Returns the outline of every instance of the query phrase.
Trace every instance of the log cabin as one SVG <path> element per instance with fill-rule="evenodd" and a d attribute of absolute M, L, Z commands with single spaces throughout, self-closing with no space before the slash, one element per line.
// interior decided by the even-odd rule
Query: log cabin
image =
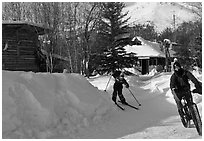
<path fill-rule="evenodd" d="M 39 56 L 40 47 L 38 37 L 40 35 L 44 35 L 44 34 L 49 32 L 49 29 L 36 24 L 24 21 L 2 21 L 2 68 L 3 70 L 16 71 L 30 71 L 37 72 L 41 71 L 41 70 L 45 64 L 41 64 L 41 62 Z"/>

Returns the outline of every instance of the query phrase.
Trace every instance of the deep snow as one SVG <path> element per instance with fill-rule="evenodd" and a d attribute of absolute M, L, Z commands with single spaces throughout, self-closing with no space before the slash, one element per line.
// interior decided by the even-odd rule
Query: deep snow
<path fill-rule="evenodd" d="M 88 79 L 78 74 L 58 73 L 51 74 L 47 73 L 20 72 L 2 71 L 2 138 L 47 138 L 92 139 L 139 138 L 164 138 L 162 139 L 175 138 L 181 139 L 190 138 L 201 138 L 197 133 L 195 128 L 191 128 L 187 129 L 183 127 L 178 116 L 175 103 L 169 88 L 169 79 L 172 73 L 162 73 L 155 75 L 146 75 L 141 76 L 137 75 L 125 77 L 130 85 L 130 89 L 141 104 L 140 110 L 137 111 L 124 105 L 125 111 L 121 110 L 112 103 L 111 98 L 112 88 L 114 81 L 112 77 L 106 91 L 104 91 L 110 76 L 98 76 Z M 123 93 L 127 101 L 133 105 L 138 106 L 133 97 L 125 87 Z M 194 100 L 198 105 L 201 116 L 202 116 L 202 95 L 193 94 Z M 202 75 L 198 73 L 194 73 L 201 81 Z"/>

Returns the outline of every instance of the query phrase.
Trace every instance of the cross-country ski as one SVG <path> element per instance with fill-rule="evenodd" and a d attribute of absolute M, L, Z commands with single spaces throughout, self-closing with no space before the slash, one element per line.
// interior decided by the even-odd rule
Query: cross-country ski
<path fill-rule="evenodd" d="M 121 101 L 117 101 L 124 105 L 128 106 L 137 110 L 139 110 L 139 108 L 130 104 L 126 102 L 127 103 L 122 103 Z"/>
<path fill-rule="evenodd" d="M 121 106 L 116 102 L 115 101 L 115 105 L 121 109 L 121 110 L 125 110 L 125 108 Z"/>

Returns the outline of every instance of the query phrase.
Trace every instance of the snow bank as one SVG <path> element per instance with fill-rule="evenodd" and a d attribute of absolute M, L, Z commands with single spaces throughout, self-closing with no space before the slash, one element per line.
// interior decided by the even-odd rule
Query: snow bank
<path fill-rule="evenodd" d="M 77 138 L 77 133 L 79 130 L 104 121 L 108 115 L 112 108 L 110 101 L 105 94 L 94 87 L 83 76 L 76 74 L 52 74 L 44 73 L 22 72 L 18 72 L 2 71 L 2 138 L 51 138 L 52 136 L 59 135 L 65 136 L 68 138 Z"/>
<path fill-rule="evenodd" d="M 141 88 L 145 90 L 151 91 L 150 92 L 151 94 L 158 95 L 165 95 L 167 97 L 167 101 L 173 104 L 175 104 L 175 100 L 174 100 L 173 96 L 169 87 L 170 87 L 170 78 L 172 74 L 171 72 L 165 72 L 167 73 L 163 73 L 157 74 L 154 76 L 148 79 L 146 79 L 146 81 L 143 80 L 145 79 L 142 79 L 143 81 L 142 85 L 139 87 Z M 202 110 L 202 95 L 194 93 L 192 93 L 194 102 L 198 105 L 198 108 Z M 201 74 L 197 71 L 193 71 L 192 73 L 198 80 L 202 82 L 202 74 Z M 191 90 L 195 89 L 195 87 L 194 85 L 190 80 Z M 140 81 L 142 77 L 143 78 L 148 78 L 148 75 L 145 75 L 140 78 L 139 76 L 138 78 Z"/>

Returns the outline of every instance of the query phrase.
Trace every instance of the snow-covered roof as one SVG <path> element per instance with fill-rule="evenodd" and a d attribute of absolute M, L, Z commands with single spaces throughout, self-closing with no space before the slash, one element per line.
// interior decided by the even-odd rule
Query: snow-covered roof
<path fill-rule="evenodd" d="M 127 53 L 133 53 L 137 54 L 134 56 L 141 57 L 165 57 L 165 55 L 160 49 L 160 44 L 155 42 L 151 42 L 146 40 L 141 37 L 137 37 L 139 36 L 135 37 L 134 36 L 133 41 L 137 38 L 140 42 L 141 40 L 141 44 L 143 45 L 131 45 L 133 46 L 129 45 L 125 46 L 124 48 Z"/>

